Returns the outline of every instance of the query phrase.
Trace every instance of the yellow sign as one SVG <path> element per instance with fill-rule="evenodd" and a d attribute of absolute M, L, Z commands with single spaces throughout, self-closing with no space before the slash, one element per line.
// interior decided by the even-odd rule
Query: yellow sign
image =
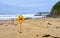
<path fill-rule="evenodd" d="M 24 20 L 24 18 L 21 14 L 20 16 L 18 16 L 17 20 L 20 24 L 20 33 L 22 33 L 22 24 Z"/>
<path fill-rule="evenodd" d="M 19 16 L 18 16 L 17 20 L 19 23 L 23 23 L 24 19 L 25 18 L 21 15 Z"/>

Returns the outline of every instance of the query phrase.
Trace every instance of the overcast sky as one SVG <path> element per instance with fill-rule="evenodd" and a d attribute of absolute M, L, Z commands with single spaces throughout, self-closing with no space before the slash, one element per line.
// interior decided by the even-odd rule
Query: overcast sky
<path fill-rule="evenodd" d="M 0 14 L 12 14 L 25 13 L 31 13 L 44 12 L 50 12 L 51 9 L 53 5 L 57 2 L 59 1 L 57 0 L 0 0 Z"/>

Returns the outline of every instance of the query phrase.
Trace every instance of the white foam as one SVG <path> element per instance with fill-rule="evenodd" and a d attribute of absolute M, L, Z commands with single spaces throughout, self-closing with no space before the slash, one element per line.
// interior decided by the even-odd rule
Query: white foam
<path fill-rule="evenodd" d="M 20 14 L 16 15 L 0 15 L 0 20 L 5 20 L 13 18 L 17 18 Z M 32 18 L 38 18 L 47 17 L 43 15 L 44 16 L 34 16 L 34 14 L 22 14 L 21 15 L 25 17 L 23 18 L 29 18 L 27 17 Z"/>

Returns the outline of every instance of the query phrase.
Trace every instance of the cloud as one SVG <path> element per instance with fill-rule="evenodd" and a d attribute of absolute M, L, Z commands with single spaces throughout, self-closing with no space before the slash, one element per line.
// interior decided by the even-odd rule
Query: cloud
<path fill-rule="evenodd" d="M 16 13 L 18 11 L 27 13 L 30 12 L 37 12 L 42 11 L 46 12 L 44 11 L 50 12 L 50 11 L 52 7 L 58 0 L 0 0 L 0 11 L 3 12 L 7 13 L 5 12 L 9 13 L 7 12 L 11 13 L 9 12 L 13 13 L 12 12 Z"/>
<path fill-rule="evenodd" d="M 52 1 L 50 0 L 51 1 L 47 0 L 0 0 L 0 4 L 1 3 L 8 5 L 19 7 L 40 7 L 46 5 L 44 6 L 49 5 L 51 4 L 48 4 Z"/>

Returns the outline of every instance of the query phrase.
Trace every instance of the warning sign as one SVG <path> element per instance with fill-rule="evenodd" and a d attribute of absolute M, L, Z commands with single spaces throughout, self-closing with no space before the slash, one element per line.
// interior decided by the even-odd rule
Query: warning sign
<path fill-rule="evenodd" d="M 23 23 L 24 19 L 25 18 L 21 15 L 17 17 L 17 20 L 19 23 Z"/>

